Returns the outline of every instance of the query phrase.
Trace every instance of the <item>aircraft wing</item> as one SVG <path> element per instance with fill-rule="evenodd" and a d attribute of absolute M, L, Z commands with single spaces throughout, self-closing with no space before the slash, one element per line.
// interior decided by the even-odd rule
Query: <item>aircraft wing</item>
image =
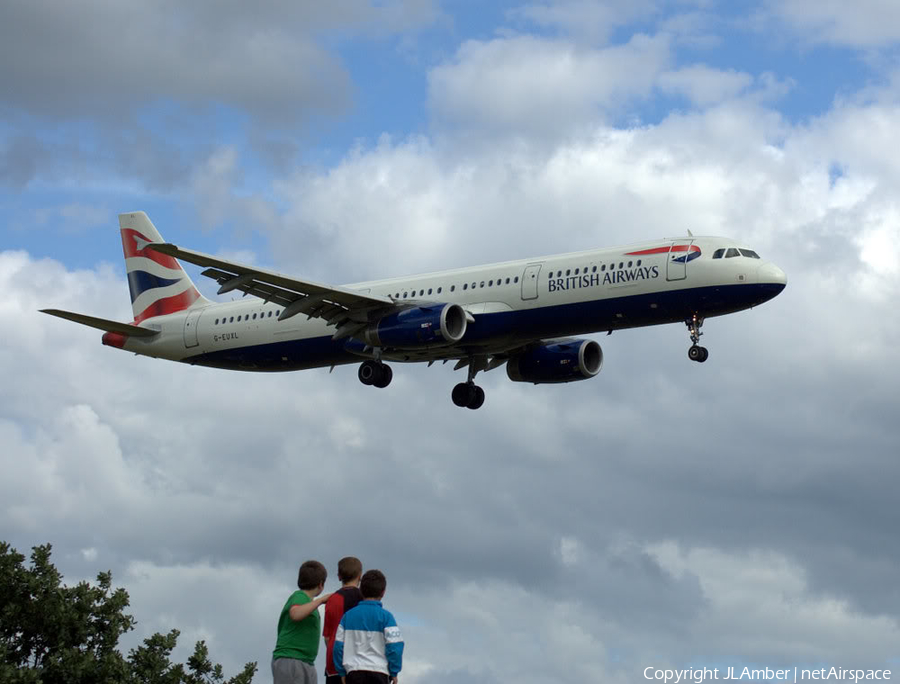
<path fill-rule="evenodd" d="M 393 298 L 367 294 L 338 286 L 327 285 L 294 278 L 266 270 L 229 261 L 191 250 L 181 248 L 171 243 L 150 243 L 149 247 L 153 250 L 205 268 L 202 274 L 215 280 L 220 284 L 219 294 L 236 290 L 259 297 L 268 302 L 276 302 L 284 307 L 278 319 L 283 320 L 302 313 L 308 316 L 321 318 L 337 328 L 335 338 L 351 336 L 357 332 L 368 322 L 370 313 L 397 308 Z"/>
<path fill-rule="evenodd" d="M 66 311 L 55 309 L 42 309 L 41 312 L 108 332 L 115 332 L 126 336 L 141 337 L 150 337 L 159 334 L 158 331 L 143 327 Z"/>

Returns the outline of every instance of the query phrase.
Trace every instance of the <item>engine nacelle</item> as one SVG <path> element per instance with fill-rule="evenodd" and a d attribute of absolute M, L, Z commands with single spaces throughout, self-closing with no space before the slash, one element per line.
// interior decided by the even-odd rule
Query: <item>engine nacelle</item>
<path fill-rule="evenodd" d="M 602 349 L 596 341 L 572 339 L 542 345 L 510 358 L 507 364 L 507 373 L 510 380 L 517 382 L 530 382 L 535 384 L 554 383 L 563 383 L 588 379 L 598 374 L 602 367 L 603 357 Z"/>
<path fill-rule="evenodd" d="M 447 346 L 460 341 L 466 332 L 467 319 L 465 310 L 459 304 L 435 304 L 437 305 L 412 308 L 388 315 L 366 329 L 362 336 L 366 343 L 372 346 L 405 349 Z"/>

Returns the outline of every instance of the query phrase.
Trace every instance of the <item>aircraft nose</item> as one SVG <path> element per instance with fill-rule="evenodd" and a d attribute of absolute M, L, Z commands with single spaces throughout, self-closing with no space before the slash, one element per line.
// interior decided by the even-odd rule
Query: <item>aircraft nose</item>
<path fill-rule="evenodd" d="M 775 264 L 771 263 L 765 263 L 759 267 L 757 273 L 758 283 L 777 287 L 779 293 L 786 286 L 787 280 L 785 272 Z"/>

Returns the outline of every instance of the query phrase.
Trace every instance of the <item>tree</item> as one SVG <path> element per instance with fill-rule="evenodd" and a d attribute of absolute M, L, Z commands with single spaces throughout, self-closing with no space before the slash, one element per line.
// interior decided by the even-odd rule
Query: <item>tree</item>
<path fill-rule="evenodd" d="M 35 546 L 32 551 L 30 569 L 24 565 L 25 558 L 5 542 L 0 542 L 0 682 L 15 684 L 74 684 L 78 682 L 140 684 L 211 684 L 225 681 L 222 666 L 211 662 L 205 642 L 197 642 L 194 652 L 185 665 L 172 663 L 170 657 L 180 632 L 174 628 L 166 635 L 156 634 L 146 639 L 125 658 L 117 648 L 119 637 L 134 628 L 135 619 L 124 612 L 129 605 L 129 594 L 122 588 L 113 589 L 111 572 L 99 572 L 95 586 L 85 581 L 71 588 L 61 584 L 62 576 L 50 561 L 52 545 Z M 246 663 L 243 672 L 228 680 L 226 684 L 250 684 L 258 664 Z"/>

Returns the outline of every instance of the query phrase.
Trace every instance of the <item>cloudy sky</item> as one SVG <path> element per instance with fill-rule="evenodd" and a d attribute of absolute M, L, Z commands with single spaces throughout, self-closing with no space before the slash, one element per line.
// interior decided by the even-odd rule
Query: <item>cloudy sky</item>
<path fill-rule="evenodd" d="M 257 681 L 267 682 L 277 616 L 305 558 L 324 561 L 334 590 L 337 559 L 350 553 L 388 575 L 387 604 L 406 636 L 405 683 L 641 681 L 644 667 L 900 667 L 898 340 L 900 336 L 900 5 L 892 0 L 718 0 L 627 0 L 481 3 L 404 0 L 129 2 L 13 0 L 0 7 L 0 372 L 0 537 L 22 550 L 51 541 L 58 566 L 72 583 L 107 569 L 129 590 L 138 627 L 125 646 L 158 630 L 182 629 L 181 657 L 202 637 L 230 675 L 250 659 L 261 663 Z M 396 367 L 392 386 L 381 392 L 359 385 L 354 367 L 261 376 L 182 366 L 101 347 L 98 332 L 36 313 L 55 306 L 125 321 L 131 318 L 116 213 L 144 209 L 169 241 L 320 281 L 342 283 L 686 234 L 725 235 L 743 240 L 788 272 L 789 288 L 762 308 L 706 322 L 707 364 L 689 363 L 685 327 L 675 325 L 602 336 L 605 370 L 590 382 L 538 387 L 510 383 L 502 369 L 479 377 L 488 399 L 477 413 L 454 408 L 448 393 L 461 376 L 448 366 Z"/>

